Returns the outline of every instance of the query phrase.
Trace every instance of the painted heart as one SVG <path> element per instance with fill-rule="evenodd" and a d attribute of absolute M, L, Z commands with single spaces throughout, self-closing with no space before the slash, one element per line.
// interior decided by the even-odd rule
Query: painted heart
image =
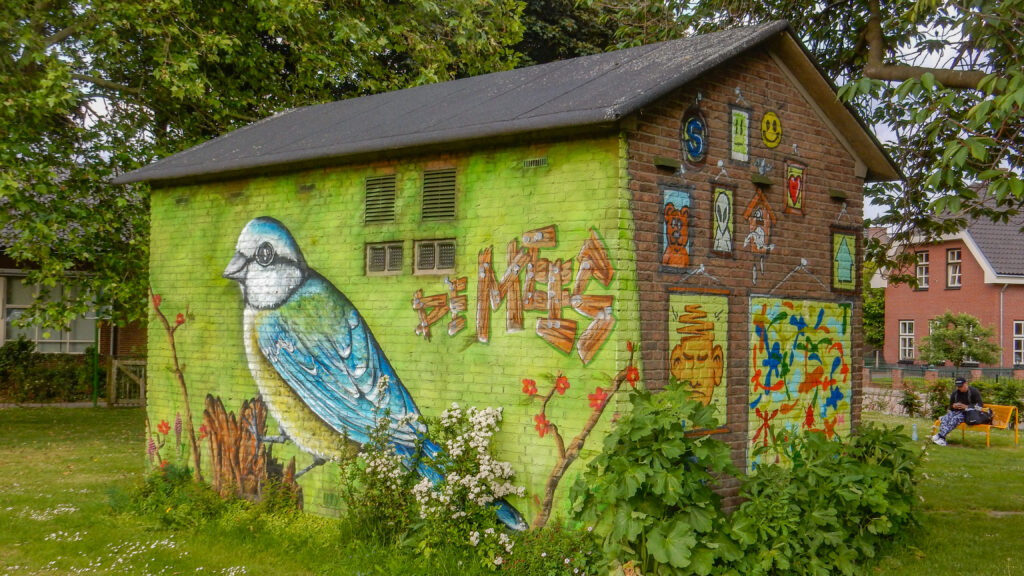
<path fill-rule="evenodd" d="M 788 182 L 788 186 L 791 204 L 791 205 L 798 206 L 801 184 L 801 179 L 796 176 L 790 176 Z"/>

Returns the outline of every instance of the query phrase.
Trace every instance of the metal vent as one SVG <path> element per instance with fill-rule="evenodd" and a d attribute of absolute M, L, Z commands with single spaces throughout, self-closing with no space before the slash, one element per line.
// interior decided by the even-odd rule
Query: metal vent
<path fill-rule="evenodd" d="M 454 272 L 456 264 L 456 242 L 453 238 L 443 240 L 427 240 L 415 242 L 415 273 L 435 273 Z"/>
<path fill-rule="evenodd" d="M 426 221 L 433 220 L 447 220 L 454 219 L 456 215 L 456 169 L 446 169 L 445 170 L 425 171 L 423 177 L 422 219 Z"/>
<path fill-rule="evenodd" d="M 403 253 L 403 245 L 400 243 L 368 244 L 366 247 L 366 269 L 367 275 L 388 275 L 400 273 L 402 269 Z"/>
<path fill-rule="evenodd" d="M 526 168 L 541 167 L 545 167 L 548 165 L 548 161 L 547 157 L 543 157 L 539 158 L 527 159 L 523 161 L 523 167 Z"/>
<path fill-rule="evenodd" d="M 396 186 L 396 175 L 372 177 L 366 178 L 365 187 L 365 198 L 364 223 L 389 223 L 395 221 Z"/>

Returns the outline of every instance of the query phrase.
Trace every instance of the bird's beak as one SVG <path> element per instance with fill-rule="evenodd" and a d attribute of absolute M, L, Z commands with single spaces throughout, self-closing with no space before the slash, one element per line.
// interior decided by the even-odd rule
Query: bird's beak
<path fill-rule="evenodd" d="M 222 275 L 225 278 L 240 281 L 244 278 L 246 266 L 248 262 L 248 260 L 243 254 L 236 252 Z"/>

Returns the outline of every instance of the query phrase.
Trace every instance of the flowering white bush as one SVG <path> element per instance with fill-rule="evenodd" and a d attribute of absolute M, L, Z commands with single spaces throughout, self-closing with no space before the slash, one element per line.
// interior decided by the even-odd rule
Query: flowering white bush
<path fill-rule="evenodd" d="M 490 444 L 502 418 L 501 410 L 489 407 L 481 410 L 474 407 L 463 410 L 455 403 L 441 414 L 435 437 L 443 450 L 431 464 L 445 479 L 436 485 L 425 477 L 414 486 L 413 491 L 422 518 L 432 526 L 422 545 L 427 547 L 446 541 L 467 542 L 474 548 L 484 564 L 493 568 L 501 565 L 512 552 L 515 543 L 507 534 L 496 527 L 500 526 L 494 506 L 508 496 L 525 496 L 525 488 L 513 484 L 514 471 L 509 463 L 497 460 L 491 455 Z"/>

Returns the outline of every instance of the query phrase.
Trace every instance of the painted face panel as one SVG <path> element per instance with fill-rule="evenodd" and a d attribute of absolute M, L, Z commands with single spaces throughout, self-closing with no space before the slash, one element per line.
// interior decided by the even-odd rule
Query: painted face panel
<path fill-rule="evenodd" d="M 781 121 L 775 112 L 769 111 L 763 117 L 761 123 L 761 130 L 762 140 L 766 147 L 771 148 L 776 148 L 781 143 L 783 132 Z"/>

